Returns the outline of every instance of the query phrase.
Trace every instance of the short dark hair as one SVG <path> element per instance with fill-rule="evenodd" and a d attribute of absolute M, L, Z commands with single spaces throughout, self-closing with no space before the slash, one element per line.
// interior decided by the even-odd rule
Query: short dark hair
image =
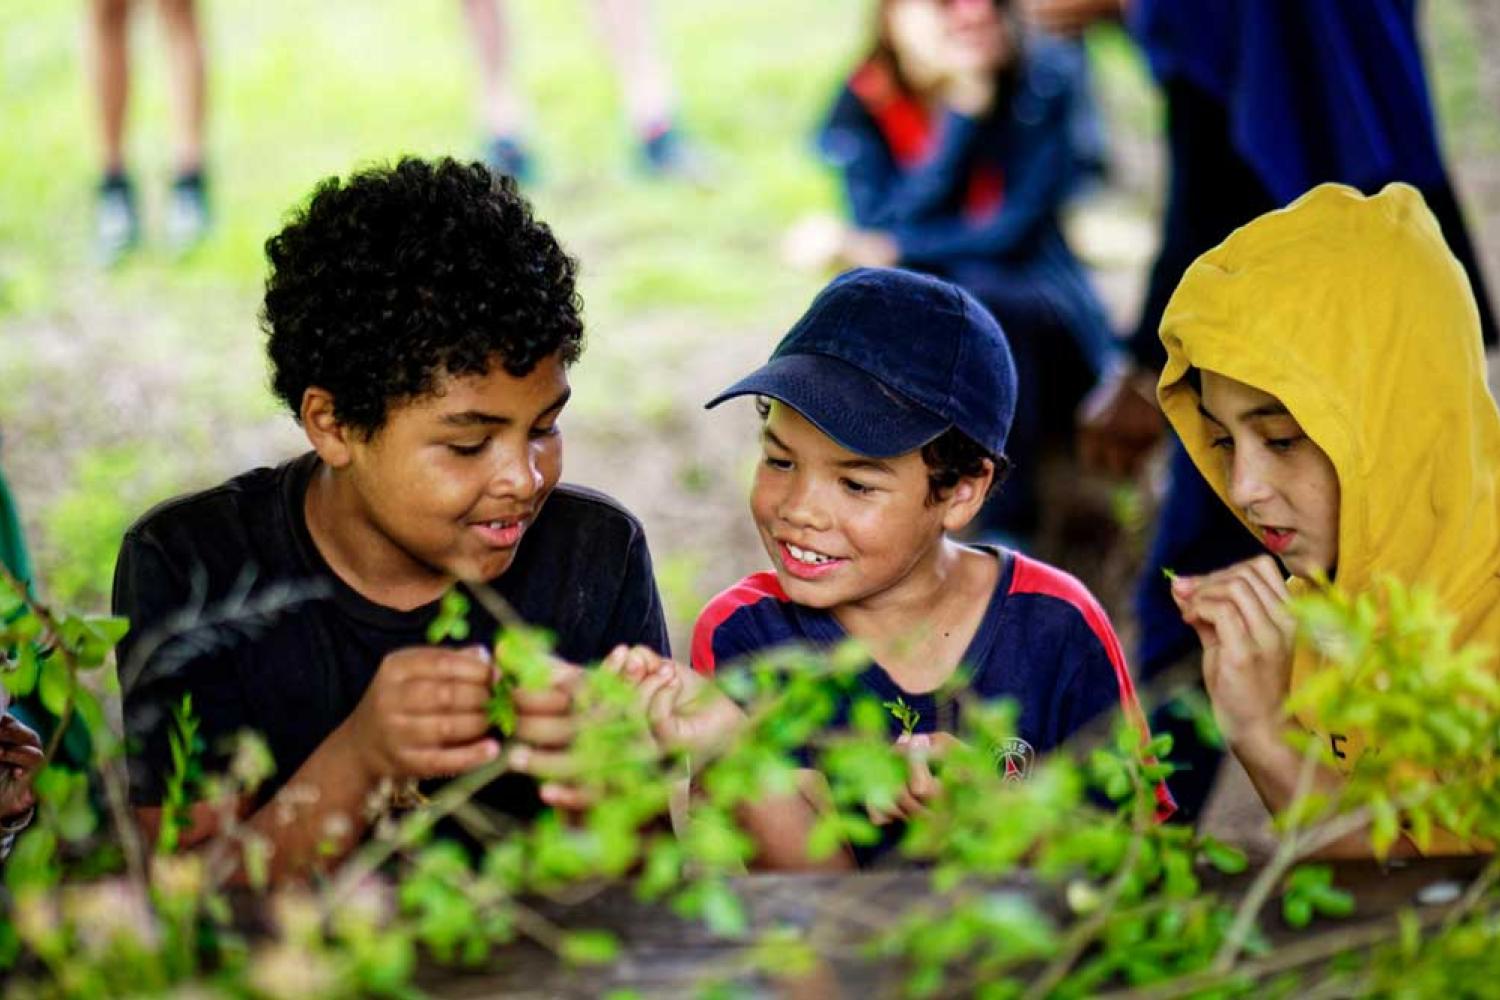
<path fill-rule="evenodd" d="M 928 504 L 939 503 L 964 477 L 977 477 L 983 474 L 985 460 L 994 465 L 994 474 L 985 496 L 993 495 L 1007 477 L 1011 469 L 1010 460 L 1003 454 L 992 454 L 964 433 L 955 428 L 950 428 L 935 439 L 922 446 L 920 454 L 928 469 Z M 757 396 L 755 402 L 757 412 L 764 421 L 769 415 L 771 402 L 767 397 Z"/>
<path fill-rule="evenodd" d="M 995 472 L 985 496 L 993 495 L 1010 473 L 1011 463 L 1005 454 L 992 454 L 957 428 L 951 428 L 921 448 L 921 456 L 928 469 L 928 504 L 942 500 L 963 478 L 982 476 L 986 460 L 993 464 Z"/>
<path fill-rule="evenodd" d="M 307 388 L 318 385 L 332 393 L 336 419 L 369 435 L 381 429 L 392 406 L 429 394 L 441 377 L 485 374 L 497 360 L 511 376 L 524 377 L 544 358 L 559 352 L 564 365 L 577 360 L 582 348 L 581 304 L 575 290 L 576 265 L 520 194 L 512 178 L 493 174 L 480 163 L 404 158 L 392 166 L 379 166 L 320 181 L 310 198 L 264 246 L 270 267 L 261 317 L 271 363 L 273 389 L 296 416 Z"/>

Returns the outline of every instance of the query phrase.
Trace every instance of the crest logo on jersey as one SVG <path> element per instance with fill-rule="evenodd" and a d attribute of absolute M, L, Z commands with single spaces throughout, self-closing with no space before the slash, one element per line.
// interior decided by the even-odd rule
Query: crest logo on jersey
<path fill-rule="evenodd" d="M 1012 737 L 996 745 L 994 752 L 997 769 L 1001 771 L 1004 780 L 1008 782 L 1019 782 L 1025 780 L 1030 775 L 1035 758 L 1035 750 L 1027 741 L 1018 737 Z"/>

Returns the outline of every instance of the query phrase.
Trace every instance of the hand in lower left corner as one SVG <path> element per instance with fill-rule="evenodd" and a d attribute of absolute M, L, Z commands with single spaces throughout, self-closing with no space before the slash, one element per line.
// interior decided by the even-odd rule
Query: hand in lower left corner
<path fill-rule="evenodd" d="M 44 755 L 38 734 L 8 712 L 0 717 L 0 768 L 6 769 L 5 781 L 0 784 L 0 826 L 16 822 L 29 813 L 36 803 L 31 781 L 44 762 Z"/>

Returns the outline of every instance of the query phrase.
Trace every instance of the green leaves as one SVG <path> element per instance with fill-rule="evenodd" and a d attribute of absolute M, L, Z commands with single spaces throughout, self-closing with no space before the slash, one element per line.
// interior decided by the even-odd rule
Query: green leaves
<path fill-rule="evenodd" d="M 1282 914 L 1287 923 L 1296 928 L 1307 927 L 1315 914 L 1339 919 L 1351 915 L 1355 907 L 1353 896 L 1347 892 L 1334 888 L 1332 884 L 1332 869 L 1326 865 L 1306 865 L 1296 869 L 1288 878 L 1282 900 Z"/>
<path fill-rule="evenodd" d="M 1248 866 L 1248 859 L 1244 852 L 1209 836 L 1205 836 L 1200 841 L 1199 848 L 1204 858 L 1215 868 L 1225 874 L 1235 875 L 1244 872 Z"/>
<path fill-rule="evenodd" d="M 920 720 L 920 713 L 907 704 L 902 697 L 898 696 L 894 701 L 885 701 L 881 703 L 901 725 L 904 735 L 910 737 L 914 732 Z"/>
<path fill-rule="evenodd" d="M 595 930 L 570 931 L 563 937 L 559 951 L 562 957 L 567 961 L 578 964 L 607 964 L 615 959 L 619 951 L 619 944 L 617 939 L 611 932 Z"/>
<path fill-rule="evenodd" d="M 447 640 L 462 642 L 470 636 L 470 628 L 467 618 L 470 606 L 468 599 L 456 588 L 447 591 L 442 597 L 437 615 L 429 625 L 426 634 L 427 641 L 431 644 L 440 644 Z"/>

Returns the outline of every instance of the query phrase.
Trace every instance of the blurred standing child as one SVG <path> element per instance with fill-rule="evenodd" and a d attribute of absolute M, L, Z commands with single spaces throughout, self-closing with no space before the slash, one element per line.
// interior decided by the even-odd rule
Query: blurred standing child
<path fill-rule="evenodd" d="M 658 48 L 656 27 L 649 0 L 594 0 L 601 35 L 613 59 L 627 115 L 638 145 L 640 166 L 649 176 L 700 182 L 708 180 L 706 163 L 696 149 L 685 140 L 677 120 L 676 98 L 670 71 Z M 530 146 L 526 140 L 526 107 L 515 80 L 509 0 L 463 0 L 464 13 L 474 44 L 481 74 L 481 105 L 487 131 L 486 161 L 492 169 L 527 183 L 534 180 L 534 164 Z"/>
<path fill-rule="evenodd" d="M 841 171 L 852 224 L 824 244 L 834 259 L 850 265 L 906 267 L 944 277 L 971 292 L 1000 321 L 1011 344 L 1019 386 L 1008 449 L 1016 471 L 1007 489 L 983 516 L 985 526 L 1024 540 L 1038 520 L 1035 476 L 1042 440 L 1049 428 L 1071 427 L 1073 406 L 1111 365 L 1116 351 L 1103 308 L 1058 227 L 1058 212 L 1081 175 L 1082 152 L 1075 138 L 1084 67 L 1078 48 L 1024 35 L 1006 0 L 883 0 L 877 11 L 875 43 L 840 91 L 818 141 L 823 156 Z"/>
<path fill-rule="evenodd" d="M 89 19 L 90 51 L 102 146 L 103 170 L 98 192 L 95 226 L 95 252 L 104 263 L 114 264 L 139 242 L 141 225 L 134 182 L 125 166 L 124 137 L 130 77 L 129 26 L 131 0 L 92 0 Z M 200 25 L 194 0 L 158 0 L 170 62 L 171 94 L 177 142 L 175 166 L 168 207 L 167 234 L 169 243 L 177 252 L 189 249 L 205 236 L 210 220 L 204 171 L 205 61 Z"/>

